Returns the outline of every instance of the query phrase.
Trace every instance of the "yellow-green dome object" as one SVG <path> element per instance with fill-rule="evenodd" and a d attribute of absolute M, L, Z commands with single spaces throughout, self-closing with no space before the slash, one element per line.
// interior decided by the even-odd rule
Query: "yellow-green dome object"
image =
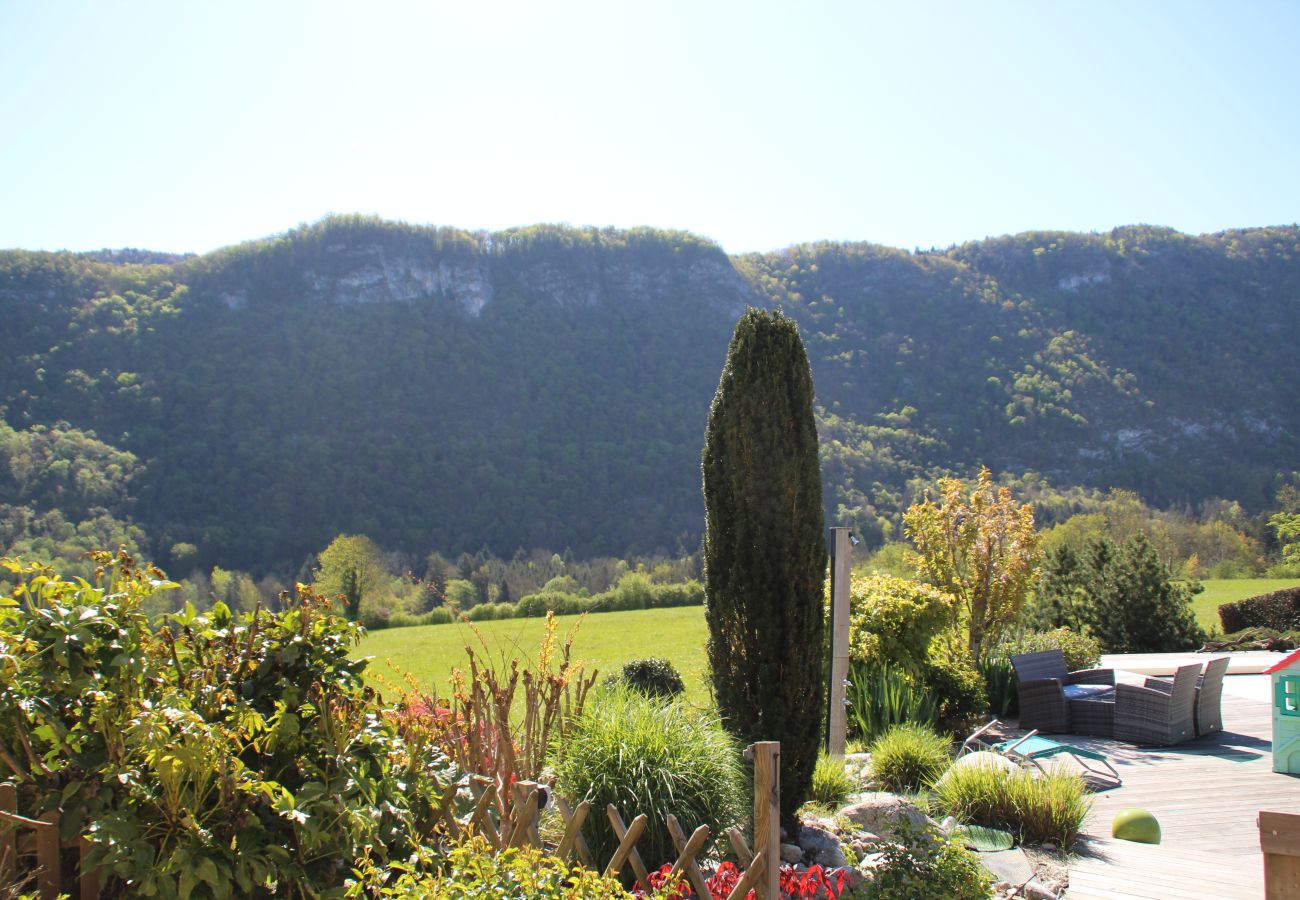
<path fill-rule="evenodd" d="M 1120 811 L 1112 821 L 1112 836 L 1117 839 L 1149 844 L 1159 844 L 1161 840 L 1161 829 L 1158 821 L 1152 814 L 1145 810 L 1137 808 L 1130 808 Z"/>

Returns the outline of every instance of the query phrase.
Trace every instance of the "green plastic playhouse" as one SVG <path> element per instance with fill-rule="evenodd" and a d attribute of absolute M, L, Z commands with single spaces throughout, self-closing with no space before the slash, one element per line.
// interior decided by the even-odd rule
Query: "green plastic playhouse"
<path fill-rule="evenodd" d="M 1273 770 L 1280 773 L 1300 774 L 1300 648 L 1265 670 L 1272 678 L 1273 700 L 1273 740 Z"/>

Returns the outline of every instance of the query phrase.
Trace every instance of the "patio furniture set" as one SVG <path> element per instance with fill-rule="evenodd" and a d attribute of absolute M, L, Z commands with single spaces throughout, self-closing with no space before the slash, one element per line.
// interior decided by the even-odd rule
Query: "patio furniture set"
<path fill-rule="evenodd" d="M 1017 655 L 1011 661 L 1019 681 L 1020 727 L 1044 732 L 1067 733 L 1108 737 L 1136 744 L 1171 745 L 1223 729 L 1220 708 L 1223 678 L 1230 662 L 1227 656 L 1177 668 L 1171 679 L 1147 677 L 1143 685 L 1116 683 L 1114 671 L 1106 668 L 1069 672 L 1060 649 Z"/>

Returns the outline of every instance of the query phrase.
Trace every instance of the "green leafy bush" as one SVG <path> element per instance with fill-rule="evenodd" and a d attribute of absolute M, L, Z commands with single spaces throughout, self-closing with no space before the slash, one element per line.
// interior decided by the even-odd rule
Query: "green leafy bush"
<path fill-rule="evenodd" d="M 1069 848 L 1078 834 L 1091 809 L 1092 799 L 1082 778 L 1076 774 L 1062 769 L 1054 769 L 1035 777 L 1026 771 L 1012 773 L 990 766 L 973 766 L 952 770 L 935 788 L 935 803 L 945 813 L 961 821 L 1007 829 L 1026 842 L 1053 842 L 1064 848 Z"/>
<path fill-rule="evenodd" d="M 1099 663 L 1102 652 L 1100 642 L 1088 635 L 1067 627 L 1058 627 L 1049 630 L 1026 632 L 1005 642 L 996 648 L 996 654 L 1005 659 L 1021 654 L 1053 649 L 1062 650 L 1069 672 L 1093 668 Z"/>
<path fill-rule="evenodd" d="M 619 675 L 613 676 L 613 680 L 619 681 L 631 688 L 649 697 L 659 699 L 670 699 L 685 692 L 685 685 L 678 671 L 668 660 L 657 658 L 631 660 L 624 665 Z"/>
<path fill-rule="evenodd" d="M 674 814 L 688 834 L 703 823 L 717 836 L 741 817 L 744 777 L 738 746 L 715 719 L 677 702 L 665 704 L 621 685 L 615 685 L 594 695 L 566 738 L 564 750 L 555 767 L 557 791 L 575 801 L 591 800 L 594 811 L 582 831 L 595 857 L 606 861 L 618 844 L 603 810 L 612 803 L 628 823 L 638 814 L 645 814 L 650 822 L 637 848 L 648 868 L 676 860 L 676 853 L 664 823 L 668 813 Z"/>
<path fill-rule="evenodd" d="M 1252 627 L 1261 627 L 1284 631 L 1300 630 L 1300 587 L 1289 588 L 1258 596 L 1220 605 L 1218 609 L 1224 632 L 1230 634 Z"/>
<path fill-rule="evenodd" d="M 874 575 L 852 581 L 850 600 L 850 656 L 856 662 L 890 665 L 915 674 L 924 666 L 932 640 L 950 620 L 953 601 L 951 597 L 930 586 L 916 581 L 884 575 Z"/>
<path fill-rule="evenodd" d="M 813 775 L 812 788 L 808 799 L 812 802 L 837 807 L 843 804 L 858 787 L 854 781 L 847 773 L 842 759 L 836 759 L 824 753 L 819 756 Z"/>
<path fill-rule="evenodd" d="M 904 840 L 884 842 L 879 847 L 880 858 L 873 868 L 873 877 L 867 882 L 859 896 L 867 900 L 983 900 L 992 896 L 991 887 L 993 880 L 980 863 L 977 856 L 954 839 L 904 832 Z"/>
<path fill-rule="evenodd" d="M 871 776 L 878 786 L 886 790 L 897 792 L 915 791 L 930 785 L 947 770 L 951 762 L 951 741 L 920 725 L 906 724 L 892 727 L 869 746 Z"/>
<path fill-rule="evenodd" d="M 452 849 L 436 878 L 408 880 L 406 884 L 399 883 L 397 897 L 426 897 L 430 900 L 480 900 L 490 896 L 495 900 L 627 900 L 628 894 L 615 878 L 608 878 L 580 866 L 568 866 L 557 858 L 532 848 L 513 848 L 498 852 L 483 838 L 475 838 Z"/>
<path fill-rule="evenodd" d="M 101 869 L 110 892 L 200 898 L 275 892 L 311 896 L 342 887 L 346 862 L 368 852 L 381 863 L 411 857 L 431 837 L 433 802 L 458 772 L 430 747 L 409 745 L 361 679 L 366 662 L 348 657 L 361 632 L 357 625 L 331 613 L 331 601 L 306 590 L 281 613 L 258 612 L 237 618 L 220 602 L 204 617 L 187 610 L 155 630 L 141 607 L 154 592 L 170 587 L 155 568 L 138 569 L 129 557 L 97 554 L 98 582 L 66 581 L 47 568 L 4 561 L 7 577 L 18 586 L 0 605 L 0 774 L 18 783 L 20 808 L 34 814 L 60 806 L 70 829 L 88 825 L 91 865 Z"/>
<path fill-rule="evenodd" d="M 846 698 L 849 702 L 847 720 L 851 732 L 864 741 L 871 742 L 892 726 L 911 723 L 932 727 L 938 722 L 938 710 L 931 695 L 903 673 L 886 666 L 852 662 Z"/>
<path fill-rule="evenodd" d="M 447 607 L 438 607 L 422 613 L 411 613 L 400 611 L 392 613 L 387 619 L 383 627 L 396 628 L 430 625 L 448 624 L 455 618 L 451 609 Z M 366 628 L 374 630 L 375 624 L 368 624 Z"/>
<path fill-rule="evenodd" d="M 922 682 L 937 706 L 937 724 L 940 730 L 961 733 L 988 711 L 988 701 L 984 678 L 976 668 L 969 650 L 962 646 L 955 646 L 939 639 L 932 645 L 931 656 L 926 660 L 921 676 Z"/>
<path fill-rule="evenodd" d="M 469 608 L 465 613 L 465 617 L 471 622 L 516 618 L 516 609 L 514 604 L 508 603 L 484 603 Z"/>

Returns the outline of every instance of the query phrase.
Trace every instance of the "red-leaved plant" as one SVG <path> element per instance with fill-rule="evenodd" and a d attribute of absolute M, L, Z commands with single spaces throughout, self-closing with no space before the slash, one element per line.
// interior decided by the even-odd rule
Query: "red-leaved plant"
<path fill-rule="evenodd" d="M 821 897 L 835 900 L 843 894 L 847 877 L 843 871 L 828 873 L 821 867 L 814 865 L 801 872 L 788 864 L 780 867 L 779 885 L 782 896 L 791 900 L 816 900 Z M 714 874 L 704 881 L 711 896 L 697 899 L 684 879 L 664 892 L 672 867 L 669 863 L 649 874 L 649 881 L 658 898 L 665 900 L 727 900 L 744 873 L 730 861 L 722 863 Z M 744 900 L 756 900 L 756 891 L 750 890 Z M 635 896 L 644 897 L 644 893 L 638 890 Z"/>

